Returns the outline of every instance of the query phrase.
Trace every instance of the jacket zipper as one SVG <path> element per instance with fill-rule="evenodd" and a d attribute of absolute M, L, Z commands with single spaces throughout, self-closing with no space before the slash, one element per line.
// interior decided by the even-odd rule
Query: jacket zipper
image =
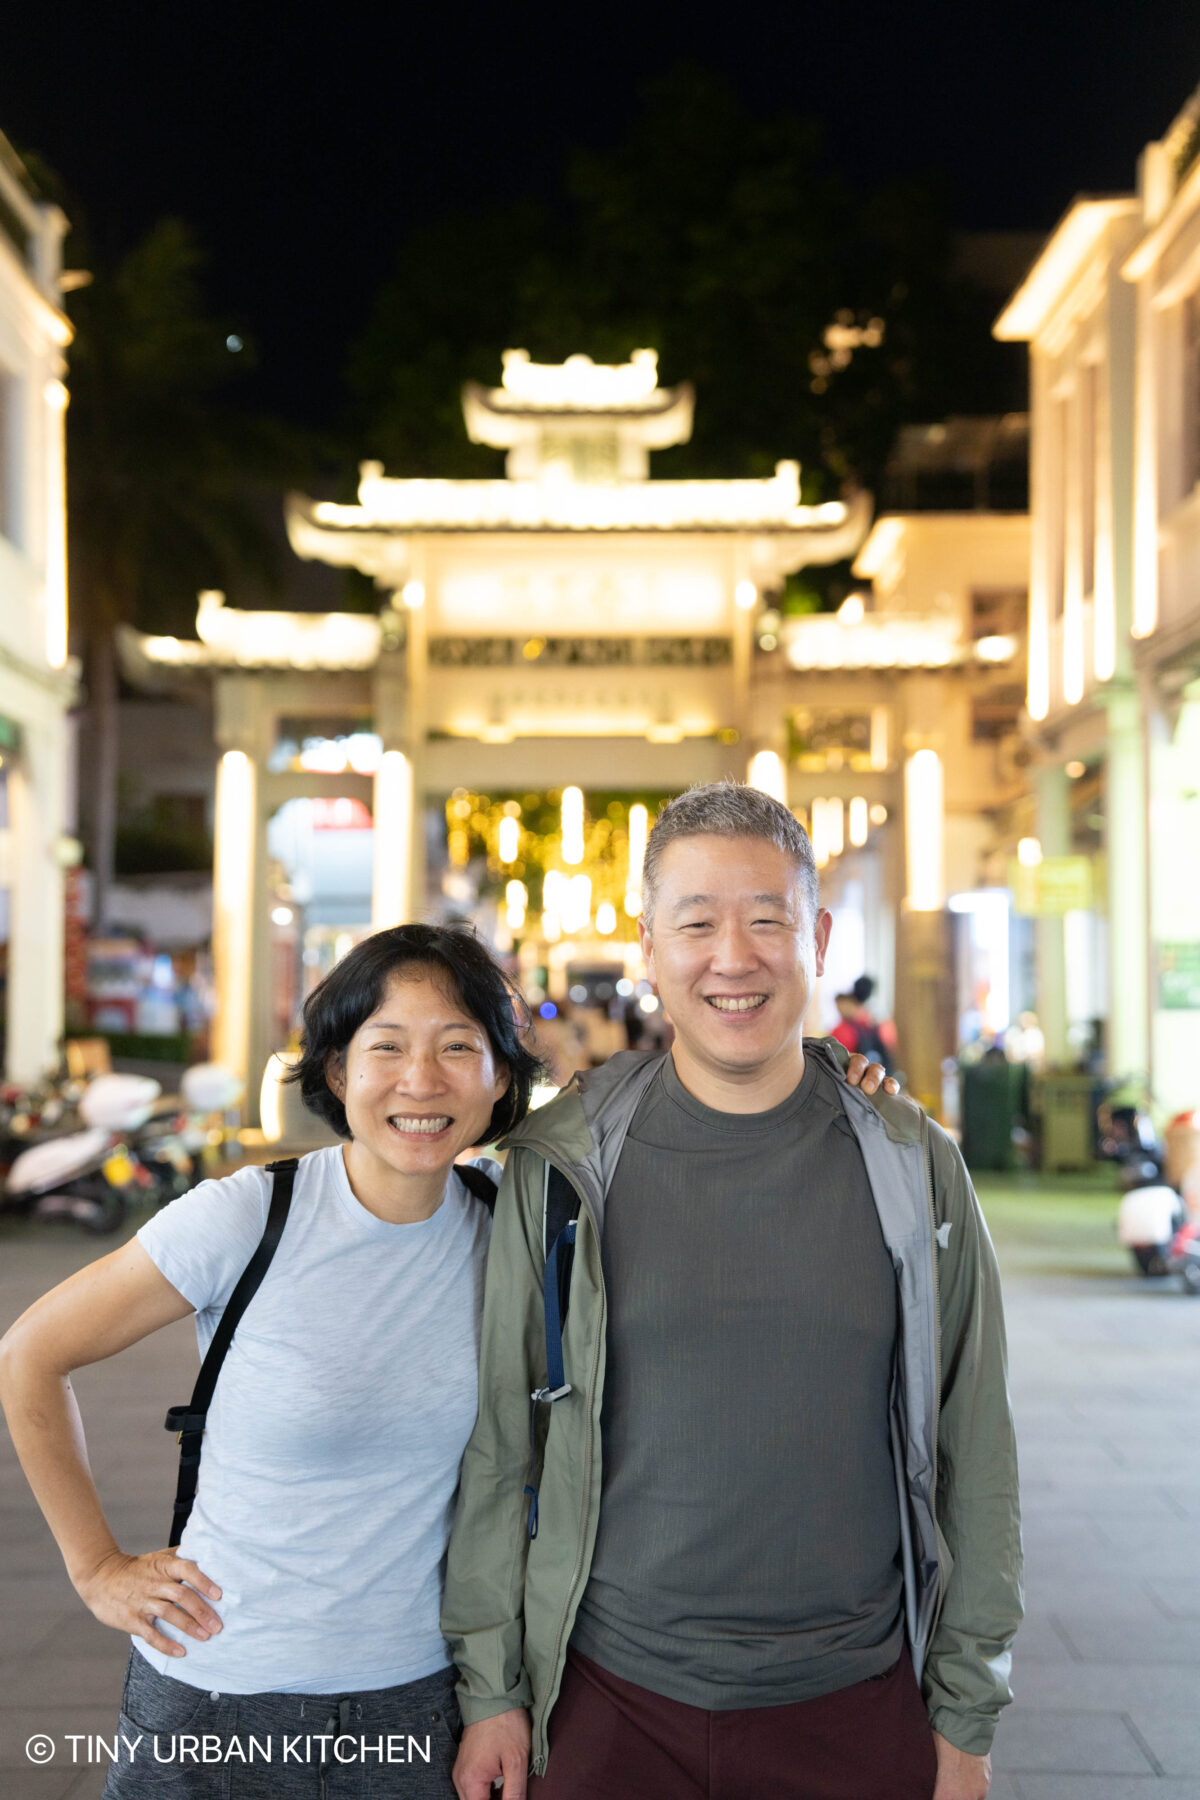
<path fill-rule="evenodd" d="M 924 1181 L 931 1233 L 930 1246 L 933 1314 L 934 1318 L 935 1386 L 932 1420 L 932 1476 L 929 1499 L 930 1514 L 935 1528 L 935 1543 L 940 1534 L 937 1519 L 937 1498 L 939 1471 L 938 1454 L 942 1376 L 942 1359 L 940 1305 L 940 1285 L 936 1209 L 930 1162 L 931 1153 L 927 1119 L 922 1115 L 921 1144 Z M 947 1579 L 939 1561 L 938 1595 L 930 1626 L 930 1642 L 940 1617 Z"/>

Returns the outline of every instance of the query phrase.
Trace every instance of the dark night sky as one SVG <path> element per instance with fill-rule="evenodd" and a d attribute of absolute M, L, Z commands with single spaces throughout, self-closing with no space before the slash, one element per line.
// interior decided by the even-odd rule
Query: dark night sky
<path fill-rule="evenodd" d="M 1016 0 L 1005 7 L 962 0 L 818 7 L 803 0 L 743 0 L 715 11 L 699 5 L 467 6 L 456 2 L 387 7 L 244 3 L 34 6 L 25 0 L 20 18 L 7 17 L 0 47 L 0 127 L 19 148 L 40 150 L 82 200 L 99 238 L 125 243 L 165 211 L 188 218 L 210 251 L 212 299 L 241 318 L 260 344 L 262 398 L 314 423 L 334 411 L 347 340 L 362 322 L 373 286 L 390 270 L 405 229 L 448 211 L 553 188 L 569 145 L 610 143 L 634 115 L 640 83 L 685 58 L 724 72 L 755 109 L 817 114 L 825 123 L 831 159 L 861 185 L 885 175 L 935 172 L 948 187 L 957 223 L 968 228 L 1050 228 L 1075 192 L 1129 189 L 1142 143 L 1162 132 L 1200 78 L 1200 6 L 1165 0 Z"/>

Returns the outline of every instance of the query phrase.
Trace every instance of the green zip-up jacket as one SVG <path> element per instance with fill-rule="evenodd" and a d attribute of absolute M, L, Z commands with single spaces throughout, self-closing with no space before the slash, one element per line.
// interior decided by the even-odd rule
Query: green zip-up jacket
<path fill-rule="evenodd" d="M 558 1694 L 575 1614 L 589 1574 L 601 1498 L 601 1411 L 605 1373 L 606 1301 L 601 1252 L 606 1197 L 629 1124 L 661 1058 L 622 1052 L 600 1069 L 581 1075 L 513 1132 L 491 1239 L 482 1331 L 479 1415 L 464 1457 L 455 1527 L 449 1551 L 442 1624 L 460 1672 L 459 1698 L 467 1725 L 519 1706 L 531 1708 L 533 1770 L 546 1771 L 548 1719 Z M 838 1091 L 860 1148 L 897 1283 L 899 1328 L 891 1401 L 891 1436 L 900 1512 L 907 1637 L 934 1728 L 959 1749 L 977 1755 L 988 1751 L 999 1712 L 1009 1699 L 1010 1644 L 1023 1612 L 1017 1472 L 998 1272 L 991 1244 L 967 1172 L 951 1139 L 904 1096 L 866 1095 L 842 1082 Z M 549 1164 L 561 1170 L 579 1194 L 579 1219 L 564 1354 L 569 1394 L 537 1406 L 536 1466 L 531 1470 L 530 1395 L 547 1381 L 543 1307 L 544 1217 Z M 846 1054 L 825 1039 L 804 1046 L 841 1073 Z M 535 1480 L 540 1500 L 538 1536 L 527 1536 L 527 1488 Z"/>

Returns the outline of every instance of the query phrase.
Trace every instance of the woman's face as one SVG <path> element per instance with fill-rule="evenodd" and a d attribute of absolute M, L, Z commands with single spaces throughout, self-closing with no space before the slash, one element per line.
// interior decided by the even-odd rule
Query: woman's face
<path fill-rule="evenodd" d="M 495 1103 L 509 1088 L 509 1070 L 496 1060 L 486 1031 L 466 1010 L 447 977 L 417 965 L 408 972 L 392 976 L 378 1008 L 360 1027 L 342 1054 L 330 1058 L 325 1072 L 328 1085 L 345 1106 L 348 1124 L 356 1146 L 397 1174 L 426 1176 L 449 1167 L 457 1155 L 483 1140 Z"/>

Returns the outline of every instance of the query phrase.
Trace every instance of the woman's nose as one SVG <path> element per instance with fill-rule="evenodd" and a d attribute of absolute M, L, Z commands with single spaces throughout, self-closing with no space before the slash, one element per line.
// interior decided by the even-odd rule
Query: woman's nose
<path fill-rule="evenodd" d="M 395 1085 L 399 1090 L 414 1095 L 428 1094 L 440 1091 L 444 1084 L 441 1068 L 437 1056 L 414 1054 L 406 1059 L 396 1074 Z"/>

